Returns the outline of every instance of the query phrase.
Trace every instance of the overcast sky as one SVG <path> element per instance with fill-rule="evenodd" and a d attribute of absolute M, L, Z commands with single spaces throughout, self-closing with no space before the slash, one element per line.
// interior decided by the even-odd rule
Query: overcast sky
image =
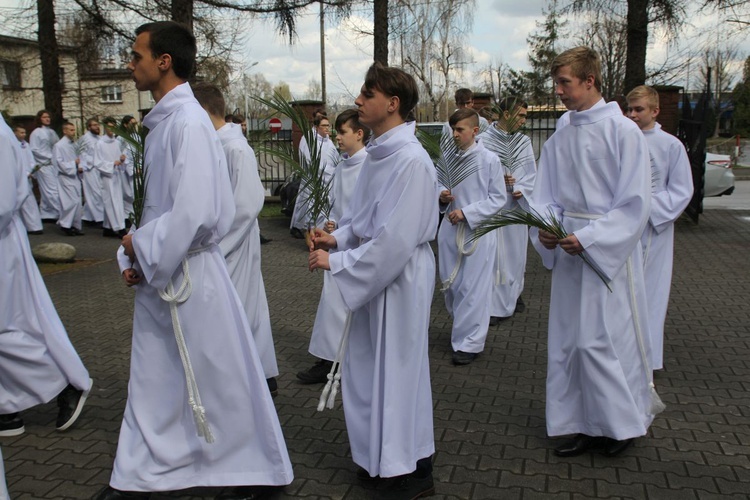
<path fill-rule="evenodd" d="M 298 38 L 291 47 L 284 38 L 276 33 L 272 20 L 248 20 L 243 26 L 244 42 L 237 52 L 237 58 L 251 72 L 261 73 L 272 83 L 283 81 L 289 84 L 295 98 L 303 97 L 311 79 L 320 80 L 320 28 L 318 15 L 319 7 L 315 4 L 298 15 Z M 468 40 L 467 47 L 474 62 L 465 72 L 464 81 L 457 84 L 475 87 L 477 72 L 489 64 L 505 63 L 516 69 L 528 69 L 526 36 L 535 30 L 536 22 L 543 20 L 544 0 L 477 0 L 473 27 Z M 351 18 L 339 23 L 326 22 L 326 54 L 327 88 L 329 95 L 357 93 L 365 72 L 372 59 L 372 38 L 357 36 L 357 29 L 371 29 L 371 3 L 353 7 Z M 659 35 L 650 37 L 648 59 L 652 65 L 681 52 L 689 45 L 694 46 L 701 40 L 712 40 L 721 44 L 733 26 L 723 22 L 720 15 L 690 15 L 688 24 L 676 40 L 667 45 Z M 8 33 L 9 24 L 6 19 L 23 6 L 31 4 L 31 0 L 0 0 L 0 17 L 4 16 L 0 31 L 18 36 L 18 33 Z M 732 44 L 739 47 L 740 61 L 750 54 L 747 36 L 732 39 Z M 567 46 L 573 45 L 573 39 L 562 41 Z M 669 83 L 683 85 L 685 81 L 674 81 Z"/>

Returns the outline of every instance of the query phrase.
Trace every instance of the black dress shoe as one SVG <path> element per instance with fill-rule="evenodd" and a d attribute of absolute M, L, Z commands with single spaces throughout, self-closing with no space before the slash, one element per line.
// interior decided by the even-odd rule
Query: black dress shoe
<path fill-rule="evenodd" d="M 235 487 L 224 493 L 217 496 L 215 500 L 258 500 L 270 498 L 281 490 L 284 487 L 270 486 L 238 486 L 240 487 Z"/>
<path fill-rule="evenodd" d="M 522 297 L 520 295 L 517 300 L 515 308 L 514 313 L 522 313 L 525 311 L 526 307 Z"/>
<path fill-rule="evenodd" d="M 489 326 L 495 326 L 499 324 L 501 322 L 509 319 L 513 316 L 499 317 L 495 316 L 491 316 L 489 324 L 491 325 Z"/>
<path fill-rule="evenodd" d="M 452 356 L 452 363 L 455 365 L 467 365 L 471 363 L 475 360 L 479 353 L 472 353 L 460 351 L 455 351 Z"/>
<path fill-rule="evenodd" d="M 146 492 L 124 491 L 118 490 L 108 486 L 99 493 L 95 498 L 95 500 L 117 500 L 140 499 L 149 499 L 152 493 Z"/>
<path fill-rule="evenodd" d="M 34 231 L 27 231 L 27 234 L 30 235 L 40 235 L 44 234 L 44 231 L 42 230 L 38 230 Z"/>
<path fill-rule="evenodd" d="M 74 236 L 77 234 L 76 233 L 73 228 L 67 228 L 60 226 L 61 231 L 67 236 Z"/>
<path fill-rule="evenodd" d="M 269 238 L 265 238 L 262 234 L 259 234 L 260 242 L 261 245 L 269 243 L 274 240 Z"/>
<path fill-rule="evenodd" d="M 304 239 L 305 237 L 302 231 L 299 229 L 295 227 L 290 229 L 290 233 L 294 238 L 299 239 Z"/>
<path fill-rule="evenodd" d="M 435 491 L 434 483 L 432 474 L 422 477 L 417 476 L 415 473 L 389 478 L 384 486 L 376 492 L 375 498 L 379 500 L 411 500 L 434 495 Z"/>
<path fill-rule="evenodd" d="M 359 467 L 356 473 L 357 479 L 366 485 L 374 486 L 381 480 L 381 476 L 370 476 L 369 472 L 365 469 L 363 467 Z"/>
<path fill-rule="evenodd" d="M 577 434 L 576 436 L 554 449 L 554 454 L 559 457 L 572 457 L 580 455 L 592 448 L 601 446 L 602 442 L 602 438 L 589 436 L 584 434 Z"/>
<path fill-rule="evenodd" d="M 314 384 L 325 383 L 328 379 L 327 377 L 333 365 L 333 362 L 327 360 L 319 359 L 309 370 L 298 372 L 295 376 L 304 384 Z"/>
<path fill-rule="evenodd" d="M 75 236 L 81 236 L 85 235 L 85 233 L 78 229 L 74 227 L 72 230 Z"/>
<path fill-rule="evenodd" d="M 278 386 L 277 381 L 275 377 L 272 377 L 267 379 L 266 380 L 270 393 L 273 399 L 274 398 L 278 395 Z"/>
<path fill-rule="evenodd" d="M 604 455 L 609 457 L 613 457 L 618 455 L 624 451 L 633 444 L 634 440 L 635 439 L 617 440 L 609 438 L 605 438 L 604 451 Z"/>

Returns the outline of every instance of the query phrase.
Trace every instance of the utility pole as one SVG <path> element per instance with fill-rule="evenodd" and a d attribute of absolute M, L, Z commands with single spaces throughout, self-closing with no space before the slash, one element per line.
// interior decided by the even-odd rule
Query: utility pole
<path fill-rule="evenodd" d="M 326 76 L 325 53 L 325 36 L 324 13 L 324 6 L 323 2 L 319 2 L 320 10 L 320 49 L 321 71 L 321 98 L 324 109 L 326 105 Z"/>

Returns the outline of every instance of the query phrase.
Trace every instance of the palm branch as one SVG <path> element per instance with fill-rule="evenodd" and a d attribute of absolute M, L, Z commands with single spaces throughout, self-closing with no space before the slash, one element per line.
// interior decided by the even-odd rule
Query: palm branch
<path fill-rule="evenodd" d="M 303 157 L 297 158 L 292 146 L 288 144 L 279 147 L 259 146 L 259 150 L 275 157 L 281 161 L 291 166 L 300 179 L 300 193 L 307 192 L 307 209 L 305 213 L 309 226 L 313 227 L 320 218 L 329 219 L 332 206 L 330 199 L 331 181 L 325 178 L 325 171 L 321 168 L 322 152 L 317 140 L 316 134 L 306 116 L 295 108 L 277 92 L 273 97 L 269 99 L 258 97 L 253 98 L 276 113 L 287 116 L 301 130 L 306 141 L 310 152 L 310 158 Z"/>
<path fill-rule="evenodd" d="M 528 210 L 518 208 L 511 210 L 503 210 L 483 221 L 478 225 L 469 241 L 473 241 L 500 228 L 512 225 L 524 225 L 542 230 L 552 234 L 559 240 L 569 236 L 562 223 L 556 216 L 550 209 L 544 217 L 530 206 Z M 578 254 L 584 262 L 587 265 L 593 270 L 602 281 L 610 292 L 613 292 L 606 277 L 588 258 L 585 252 Z"/>
<path fill-rule="evenodd" d="M 439 138 L 418 128 L 417 138 L 430 156 L 436 169 L 437 177 L 440 184 L 452 192 L 461 182 L 478 171 L 480 167 L 477 155 L 465 157 L 463 152 L 456 145 L 451 135 L 443 133 Z"/>
<path fill-rule="evenodd" d="M 136 228 L 140 227 L 140 223 L 142 218 L 147 186 L 148 176 L 148 167 L 145 163 L 145 140 L 148 133 L 148 129 L 139 123 L 133 126 L 127 127 L 120 125 L 114 127 L 110 127 L 105 124 L 105 128 L 110 130 L 119 137 L 122 138 L 131 155 L 133 162 L 133 210 L 128 216 L 132 223 Z"/>

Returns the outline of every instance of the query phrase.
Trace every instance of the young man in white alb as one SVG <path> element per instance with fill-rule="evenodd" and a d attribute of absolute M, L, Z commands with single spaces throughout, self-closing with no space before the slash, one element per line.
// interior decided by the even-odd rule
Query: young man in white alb
<path fill-rule="evenodd" d="M 688 204 L 693 194 L 693 184 L 690 163 L 684 146 L 675 136 L 663 131 L 656 119 L 659 113 L 659 96 L 657 90 L 647 86 L 638 86 L 627 95 L 628 115 L 642 131 L 648 145 L 651 163 L 651 181 L 652 189 L 651 208 L 648 223 L 641 239 L 644 255 L 644 272 L 648 302 L 648 318 L 651 337 L 652 359 L 652 370 L 663 369 L 664 327 L 670 293 L 673 263 L 674 224 Z"/>
<path fill-rule="evenodd" d="M 75 143 L 76 128 L 72 123 L 65 122 L 62 128 L 63 136 L 53 148 L 53 165 L 58 169 L 58 184 L 60 203 L 60 215 L 57 223 L 65 235 L 72 236 L 81 236 L 82 218 L 83 211 L 82 206 L 82 192 L 81 177 L 83 170 L 81 163 L 80 152 Z"/>
<path fill-rule="evenodd" d="M 446 307 L 453 320 L 451 339 L 453 349 L 452 362 L 457 365 L 468 365 L 483 351 L 489 326 L 493 276 L 490 271 L 494 260 L 497 240 L 492 233 L 472 242 L 471 237 L 480 223 L 498 212 L 505 205 L 506 191 L 501 164 L 497 156 L 485 148 L 482 142 L 476 140 L 479 129 L 478 115 L 473 109 L 463 108 L 452 114 L 449 120 L 452 131 L 455 147 L 443 152 L 446 164 L 455 170 L 470 169 L 472 173 L 451 190 L 441 185 L 440 202 L 441 211 L 445 212 L 438 234 L 439 273 L 445 298 Z"/>
<path fill-rule="evenodd" d="M 198 486 L 227 486 L 238 487 L 222 497 L 228 499 L 263 498 L 274 487 L 291 483 L 293 476 L 284 440 L 243 307 L 231 280 L 219 243 L 234 221 L 235 207 L 227 165 L 220 143 L 210 119 L 195 99 L 186 78 L 191 75 L 196 52 L 196 42 L 188 27 L 167 20 L 139 26 L 128 67 L 139 91 L 150 91 L 156 103 L 142 123 L 147 129 L 144 162 L 148 176 L 142 218 L 124 239 L 117 258 L 126 284 L 136 287 L 130 377 L 127 401 L 110 486 L 99 494 L 98 499 L 148 498 L 151 492 L 183 489 Z"/>
<path fill-rule="evenodd" d="M 125 227 L 126 214 L 124 206 L 121 171 L 125 168 L 127 157 L 121 149 L 121 143 L 115 135 L 113 131 L 116 126 L 116 121 L 111 117 L 106 117 L 103 122 L 105 127 L 105 134 L 95 145 L 93 160 L 94 166 L 100 177 L 101 192 L 103 213 L 103 236 L 120 238 L 126 234 Z"/>
<path fill-rule="evenodd" d="M 498 103 L 499 118 L 488 130 L 478 136 L 487 149 L 498 155 L 505 172 L 505 182 L 508 195 L 504 210 L 514 210 L 519 208 L 519 201 L 531 194 L 535 182 L 536 166 L 533 149 L 530 138 L 520 131 L 526 121 L 528 104 L 516 97 L 506 97 Z M 498 241 L 496 255 L 494 262 L 494 283 L 492 295 L 490 326 L 513 316 L 517 312 L 523 312 L 526 306 L 521 296 L 523 290 L 528 246 L 528 230 L 526 226 L 514 225 L 498 229 L 495 233 Z"/>
<path fill-rule="evenodd" d="M 646 434 L 655 414 L 664 409 L 653 389 L 645 291 L 640 238 L 648 220 L 651 194 L 648 148 L 640 130 L 622 114 L 618 103 L 601 104 L 601 63 L 597 53 L 586 47 L 578 47 L 564 52 L 555 59 L 551 68 L 557 96 L 571 112 L 570 124 L 557 131 L 544 145 L 534 190 L 527 203 L 545 218 L 550 212 L 561 222 L 569 236 L 561 239 L 546 231 L 532 229 L 531 238 L 545 266 L 553 271 L 549 315 L 546 405 L 547 431 L 550 436 L 575 435 L 554 449 L 556 455 L 564 457 L 579 455 L 593 448 L 602 448 L 606 456 L 617 456 L 630 446 L 635 438 Z"/>
<path fill-rule="evenodd" d="M 0 120 L 0 191 L 0 252 L 2 256 L 0 288 L 0 436 L 15 436 L 26 432 L 20 412 L 35 406 L 47 403 L 56 397 L 58 408 L 56 427 L 59 432 L 71 427 L 79 417 L 92 386 L 88 373 L 72 344 L 53 304 L 32 254 L 25 228 L 20 218 L 20 207 L 28 195 L 28 183 L 19 143 L 4 120 Z"/>
<path fill-rule="evenodd" d="M 86 123 L 87 131 L 78 140 L 79 147 L 81 151 L 80 155 L 81 159 L 83 192 L 85 200 L 83 207 L 83 211 L 82 220 L 89 224 L 98 224 L 103 222 L 103 215 L 101 177 L 99 171 L 95 168 L 94 161 L 95 146 L 101 139 L 101 128 L 98 120 L 91 118 Z"/>
<path fill-rule="evenodd" d="M 415 123 L 406 121 L 418 102 L 418 90 L 413 78 L 401 70 L 374 63 L 369 69 L 356 103 L 361 123 L 372 130 L 373 136 L 366 148 L 367 155 L 351 199 L 350 209 L 332 235 L 318 228 L 311 244 L 309 268 L 329 270 L 352 316 L 346 353 L 342 368 L 342 399 L 353 460 L 361 467 L 360 477 L 389 478 L 376 493 L 383 498 L 417 498 L 434 493 L 431 458 L 435 451 L 428 350 L 428 330 L 435 275 L 435 259 L 430 243 L 437 231 L 439 190 L 433 163 L 414 135 Z M 336 249 L 329 256 L 327 249 Z"/>
<path fill-rule="evenodd" d="M 29 188 L 29 195 L 23 203 L 20 210 L 21 216 L 28 234 L 32 234 L 36 235 L 43 234 L 43 228 L 40 210 L 33 192 L 32 178 L 35 177 L 35 161 L 29 143 L 25 140 L 26 136 L 26 129 L 19 125 L 14 127 L 14 133 L 19 142 L 22 153 L 22 160 L 28 180 Z"/>
<path fill-rule="evenodd" d="M 53 149 L 59 138 L 54 130 L 50 127 L 51 119 L 50 112 L 41 109 L 36 116 L 37 128 L 30 133 L 29 143 L 36 163 L 39 167 L 36 176 L 40 194 L 40 212 L 43 220 L 53 222 L 57 220 L 60 215 L 60 201 L 58 191 L 58 179 L 57 170 L 53 164 Z"/>
<path fill-rule="evenodd" d="M 218 134 L 227 161 L 236 209 L 236 214 L 230 230 L 221 241 L 220 246 L 225 258 L 230 275 L 245 309 L 270 392 L 274 397 L 278 390 L 276 378 L 279 374 L 270 320 L 270 316 L 261 268 L 261 256 L 258 217 L 265 201 L 265 192 L 259 176 L 255 153 L 248 143 L 239 124 L 227 123 L 224 119 L 225 103 L 223 95 L 217 86 L 206 82 L 200 82 L 192 86 L 195 97 L 208 114 Z"/>
<path fill-rule="evenodd" d="M 307 370 L 298 372 L 296 376 L 301 382 L 306 384 L 325 383 L 337 354 L 346 323 L 348 309 L 329 271 L 324 272 L 324 283 L 310 341 L 309 352 L 319 360 Z M 350 206 L 352 195 L 366 156 L 365 144 L 369 138 L 371 132 L 359 122 L 357 111 L 350 108 L 339 114 L 335 120 L 337 134 L 336 139 L 342 154 L 342 160 L 337 164 L 333 179 L 330 194 L 332 205 L 330 215 L 331 219 L 326 224 L 326 231 L 333 232 Z"/>

